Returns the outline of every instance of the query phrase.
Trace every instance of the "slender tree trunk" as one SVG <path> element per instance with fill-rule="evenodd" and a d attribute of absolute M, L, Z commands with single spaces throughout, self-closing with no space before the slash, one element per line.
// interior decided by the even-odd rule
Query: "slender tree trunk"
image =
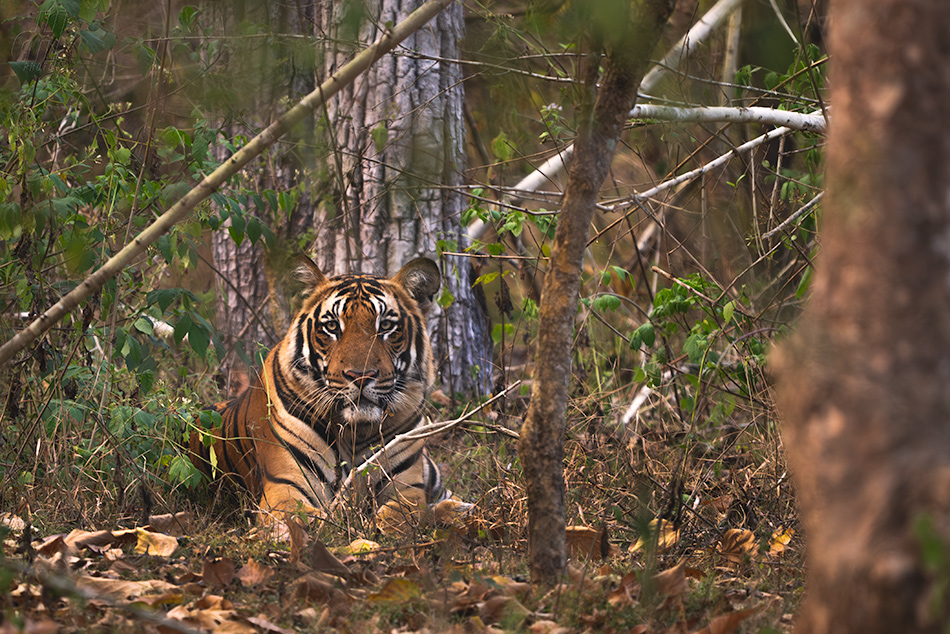
<path fill-rule="evenodd" d="M 645 0 L 630 4 L 630 28 L 618 42 L 608 43 L 605 59 L 593 54 L 588 60 L 585 81 L 586 100 L 580 106 L 580 122 L 562 208 L 559 214 L 554 244 L 542 291 L 538 344 L 530 404 L 521 433 L 519 452 L 525 474 L 529 513 L 529 544 L 532 581 L 549 585 L 558 582 L 566 564 L 563 452 L 565 421 L 571 365 L 572 336 L 580 288 L 583 255 L 599 189 L 605 178 L 629 110 L 635 105 L 638 87 L 675 2 L 671 0 Z M 603 63 L 603 77 L 599 77 L 598 67 Z"/>
<path fill-rule="evenodd" d="M 807 595 L 797 631 L 821 633 L 944 632 L 950 611 L 947 583 L 950 567 L 950 231 L 950 3 L 925 0 L 835 0 L 830 18 L 833 116 L 828 144 L 827 201 L 813 293 L 795 335 L 775 355 L 784 430 L 808 541 Z"/>
<path fill-rule="evenodd" d="M 465 134 L 462 104 L 464 96 L 459 64 L 444 60 L 459 60 L 458 44 L 463 32 L 462 4 L 454 3 L 403 43 L 401 53 L 384 58 L 328 105 L 329 126 L 336 152 L 336 164 L 329 166 L 335 177 L 335 203 L 319 210 L 314 220 L 317 230 L 316 262 L 326 271 L 335 273 L 354 272 L 392 274 L 411 258 L 423 254 L 435 255 L 437 240 L 447 240 L 464 249 L 460 217 L 466 199 L 461 194 Z M 483 392 L 490 386 L 492 350 L 484 308 L 472 286 L 475 278 L 471 265 L 464 258 L 446 257 L 442 260 L 443 282 L 454 301 L 441 314 L 432 339 L 443 383 L 450 391 Z M 358 37 L 362 43 L 374 40 L 387 22 L 397 23 L 420 4 L 422 0 L 379 0 L 367 3 L 369 14 Z M 324 24 L 337 24 L 345 3 L 324 4 Z M 327 73 L 345 61 L 352 52 L 349 46 L 327 56 Z"/>

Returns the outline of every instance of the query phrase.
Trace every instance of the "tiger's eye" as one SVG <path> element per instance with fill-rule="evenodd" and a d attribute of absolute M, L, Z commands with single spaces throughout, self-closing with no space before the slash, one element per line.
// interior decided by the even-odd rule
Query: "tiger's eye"
<path fill-rule="evenodd" d="M 327 333 L 331 335 L 335 335 L 339 334 L 340 330 L 340 324 L 335 320 L 329 320 L 322 323 L 322 327 Z"/>
<path fill-rule="evenodd" d="M 380 320 L 379 325 L 379 330 L 382 332 L 391 330 L 395 328 L 397 323 L 394 319 L 385 318 Z"/>

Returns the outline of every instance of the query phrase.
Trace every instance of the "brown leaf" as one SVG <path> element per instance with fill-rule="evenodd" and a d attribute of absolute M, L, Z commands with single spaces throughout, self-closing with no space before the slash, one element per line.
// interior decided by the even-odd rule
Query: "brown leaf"
<path fill-rule="evenodd" d="M 193 513 L 186 511 L 173 514 L 154 515 L 149 517 L 149 525 L 145 528 L 177 537 L 186 535 L 193 532 L 194 528 L 194 522 Z"/>
<path fill-rule="evenodd" d="M 485 624 L 500 623 L 507 631 L 518 630 L 531 614 L 529 610 L 514 598 L 503 595 L 498 595 L 487 600 L 479 607 L 479 616 Z"/>
<path fill-rule="evenodd" d="M 254 617 L 248 617 L 246 620 L 250 623 L 256 626 L 265 632 L 272 632 L 278 634 L 294 634 L 294 631 L 282 628 L 272 623 L 262 615 Z"/>
<path fill-rule="evenodd" d="M 607 559 L 610 554 L 610 546 L 606 528 L 602 525 L 599 529 L 583 526 L 567 526 L 566 531 L 567 546 L 573 558 L 585 560 L 589 558 L 598 559 Z"/>
<path fill-rule="evenodd" d="M 251 587 L 263 584 L 270 580 L 274 575 L 274 571 L 269 567 L 250 558 L 246 564 L 239 569 L 235 575 L 244 587 Z"/>
<path fill-rule="evenodd" d="M 688 590 L 687 578 L 685 572 L 685 562 L 681 562 L 674 567 L 660 573 L 654 577 L 658 594 L 666 597 L 663 605 L 669 605 L 670 603 L 680 599 Z"/>
<path fill-rule="evenodd" d="M 212 560 L 206 560 L 203 565 L 202 575 L 202 579 L 207 586 L 213 588 L 225 588 L 233 581 L 234 577 L 235 566 L 233 560 L 226 558 L 217 558 Z"/>
<path fill-rule="evenodd" d="M 85 547 L 97 552 L 101 552 L 111 546 L 120 546 L 137 541 L 137 534 L 135 529 L 114 531 L 82 531 L 77 529 L 71 532 L 63 538 L 67 546 L 77 549 Z"/>
<path fill-rule="evenodd" d="M 632 571 L 623 576 L 619 585 L 608 594 L 608 603 L 615 608 L 625 608 L 636 604 L 641 590 L 639 578 L 635 571 Z"/>
<path fill-rule="evenodd" d="M 135 529 L 137 539 L 137 543 L 135 549 L 135 553 L 164 557 L 169 557 L 174 553 L 178 546 L 178 542 L 177 538 L 161 533 L 152 532 L 142 528 Z"/>
<path fill-rule="evenodd" d="M 0 634 L 53 634 L 59 631 L 61 627 L 59 624 L 46 617 L 42 617 L 38 621 L 30 618 L 25 618 L 23 624 L 15 624 L 11 622 L 6 622 L 0 625 Z"/>
<path fill-rule="evenodd" d="M 155 593 L 172 592 L 177 588 L 171 584 L 160 580 L 128 581 L 95 577 L 81 576 L 76 579 L 76 586 L 93 597 L 116 603 L 124 603 L 142 596 Z"/>
<path fill-rule="evenodd" d="M 331 574 L 348 580 L 352 575 L 350 569 L 332 554 L 323 543 L 319 541 L 315 541 L 311 551 L 311 565 L 314 570 Z"/>
<path fill-rule="evenodd" d="M 558 625 L 556 622 L 547 620 L 538 620 L 527 628 L 532 634 L 570 634 L 571 629 Z"/>
<path fill-rule="evenodd" d="M 286 517 L 286 521 L 280 523 L 281 528 L 287 528 L 287 536 L 290 542 L 290 560 L 293 565 L 299 562 L 306 546 L 308 539 L 306 531 L 299 523 L 292 519 Z"/>
<path fill-rule="evenodd" d="M 333 582 L 333 578 L 323 573 L 312 572 L 297 580 L 292 596 L 297 600 L 303 600 L 321 603 L 339 603 L 343 601 L 348 601 L 347 595 L 336 587 Z"/>
<path fill-rule="evenodd" d="M 701 630 L 697 630 L 694 634 L 733 634 L 741 623 L 758 610 L 755 608 L 732 612 L 715 617 L 709 624 L 709 625 Z"/>
<path fill-rule="evenodd" d="M 753 552 L 756 546 L 755 536 L 753 532 L 745 529 L 728 529 L 722 535 L 719 542 L 718 549 L 721 555 L 729 562 L 736 565 L 743 562 L 747 554 Z"/>

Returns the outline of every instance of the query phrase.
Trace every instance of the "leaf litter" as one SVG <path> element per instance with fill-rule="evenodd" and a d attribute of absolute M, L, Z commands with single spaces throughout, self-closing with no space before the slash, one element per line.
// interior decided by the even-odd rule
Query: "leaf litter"
<path fill-rule="evenodd" d="M 578 631 L 678 632 L 701 634 L 732 634 L 764 608 L 773 609 L 780 598 L 773 594 L 736 591 L 744 567 L 780 562 L 794 543 L 794 530 L 780 527 L 762 540 L 748 529 L 726 528 L 712 547 L 683 549 L 683 532 L 674 523 L 658 518 L 649 522 L 646 534 L 625 546 L 612 535 L 611 524 L 566 527 L 571 560 L 565 582 L 552 590 L 534 587 L 520 576 L 501 574 L 491 565 L 476 566 L 474 554 L 485 555 L 486 546 L 459 525 L 434 532 L 429 541 L 389 547 L 363 538 L 335 548 L 310 535 L 310 528 L 291 521 L 285 542 L 256 538 L 256 553 L 241 561 L 232 557 L 241 548 L 199 547 L 192 517 L 163 516 L 143 528 L 71 532 L 43 537 L 31 535 L 27 523 L 15 517 L 5 517 L 4 568 L 15 571 L 7 604 L 21 615 L 18 628 L 0 625 L 0 632 L 132 631 L 179 632 L 287 632 L 305 629 L 342 629 L 346 631 L 463 632 L 529 631 L 535 634 L 562 634 Z M 688 605 L 691 596 L 721 585 L 719 598 L 698 615 Z M 32 552 L 32 561 L 10 557 L 17 553 Z M 662 554 L 676 551 L 676 562 Z M 29 549 L 21 542 L 30 537 Z"/>

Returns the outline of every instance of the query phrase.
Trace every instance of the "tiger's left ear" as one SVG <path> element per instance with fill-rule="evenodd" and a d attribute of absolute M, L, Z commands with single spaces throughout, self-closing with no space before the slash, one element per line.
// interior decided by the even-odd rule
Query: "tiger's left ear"
<path fill-rule="evenodd" d="M 326 282 L 326 278 L 320 269 L 310 258 L 303 254 L 299 254 L 295 259 L 296 269 L 295 271 L 297 280 L 304 285 L 307 294 L 311 293 L 314 289 Z"/>
<path fill-rule="evenodd" d="M 438 266 L 430 258 L 420 257 L 409 262 L 400 269 L 392 279 L 393 282 L 403 287 L 416 302 L 424 314 L 428 313 L 433 298 L 441 284 L 441 276 Z"/>

